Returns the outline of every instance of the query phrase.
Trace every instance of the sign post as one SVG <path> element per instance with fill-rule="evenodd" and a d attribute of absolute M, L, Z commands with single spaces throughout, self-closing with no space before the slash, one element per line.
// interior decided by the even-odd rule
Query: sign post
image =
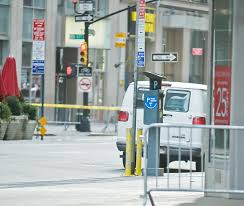
<path fill-rule="evenodd" d="M 33 34 L 32 36 L 33 40 L 32 59 L 32 74 L 35 75 L 41 75 L 42 80 L 41 87 L 41 117 L 44 117 L 44 88 L 45 80 L 44 76 L 45 72 L 45 19 L 33 19 Z"/>
<path fill-rule="evenodd" d="M 132 136 L 132 163 L 131 161 L 132 174 L 134 173 L 135 167 L 135 149 L 136 129 L 136 109 L 137 89 L 138 73 L 138 69 L 141 68 L 145 67 L 145 16 L 146 4 L 145 0 L 138 0 L 137 3 L 137 11 L 136 28 L 135 49 L 135 53 L 134 72 L 134 88 L 133 105 L 133 109 Z"/>

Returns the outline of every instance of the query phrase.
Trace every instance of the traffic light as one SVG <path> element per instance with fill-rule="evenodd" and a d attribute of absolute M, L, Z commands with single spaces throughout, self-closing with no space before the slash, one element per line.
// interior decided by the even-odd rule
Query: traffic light
<path fill-rule="evenodd" d="M 80 45 L 80 60 L 81 64 L 87 66 L 88 64 L 88 49 L 87 44 L 88 43 L 84 42 Z"/>
<path fill-rule="evenodd" d="M 68 65 L 66 68 L 66 74 L 67 78 L 72 78 L 77 76 L 77 70 L 76 66 L 72 65 Z"/>

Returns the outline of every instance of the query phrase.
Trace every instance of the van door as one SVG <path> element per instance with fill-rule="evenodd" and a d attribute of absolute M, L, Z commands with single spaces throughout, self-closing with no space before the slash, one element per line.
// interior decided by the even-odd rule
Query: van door
<path fill-rule="evenodd" d="M 175 88 L 165 88 L 164 93 L 165 94 L 164 99 L 164 105 L 163 122 L 166 123 L 173 123 L 192 124 L 192 116 L 190 108 L 191 92 L 190 90 L 181 89 Z M 182 146 L 186 146 L 189 145 L 190 137 L 190 129 L 186 128 L 187 129 L 183 128 L 180 130 L 177 128 L 173 128 L 169 130 L 169 134 L 168 135 L 168 130 L 164 128 L 161 134 L 161 139 L 162 137 L 164 138 L 160 141 L 164 143 L 169 141 L 170 145 L 172 146 L 182 144 Z"/>

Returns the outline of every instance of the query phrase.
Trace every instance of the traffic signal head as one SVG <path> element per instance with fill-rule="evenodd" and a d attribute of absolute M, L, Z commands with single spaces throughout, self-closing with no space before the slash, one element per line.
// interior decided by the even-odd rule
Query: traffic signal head
<path fill-rule="evenodd" d="M 87 45 L 86 41 L 85 43 L 84 41 L 80 46 L 80 60 L 81 64 L 87 66 L 88 62 L 88 52 L 87 49 L 88 51 Z"/>
<path fill-rule="evenodd" d="M 77 68 L 74 66 L 70 65 L 66 67 L 66 74 L 67 78 L 72 78 L 77 76 Z"/>

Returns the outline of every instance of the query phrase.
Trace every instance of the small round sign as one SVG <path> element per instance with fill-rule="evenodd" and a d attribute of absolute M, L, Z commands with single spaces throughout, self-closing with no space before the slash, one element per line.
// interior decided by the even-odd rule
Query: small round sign
<path fill-rule="evenodd" d="M 80 79 L 79 83 L 79 87 L 81 91 L 87 91 L 91 89 L 91 85 L 92 83 L 90 79 L 88 78 L 83 78 L 81 79 Z"/>
<path fill-rule="evenodd" d="M 157 107 L 158 101 L 157 97 L 155 96 L 149 96 L 145 98 L 144 101 L 145 106 L 149 109 L 153 109 Z"/>

